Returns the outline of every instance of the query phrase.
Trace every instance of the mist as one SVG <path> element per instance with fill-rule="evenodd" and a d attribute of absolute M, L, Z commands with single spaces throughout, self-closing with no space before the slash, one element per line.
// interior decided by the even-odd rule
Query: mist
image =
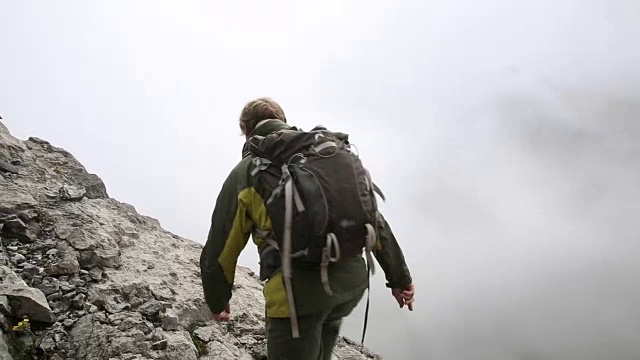
<path fill-rule="evenodd" d="M 240 157 L 242 142 L 236 120 L 245 102 L 258 96 L 270 96 L 280 102 L 290 122 L 307 129 L 319 124 L 348 133 L 387 199 L 381 208 L 403 248 L 416 285 L 416 311 L 399 310 L 378 268 L 371 282 L 371 309 L 365 346 L 389 359 L 640 359 L 640 286 L 635 278 L 640 270 L 639 216 L 640 206 L 640 50 L 639 2 L 545 1 L 530 3 L 494 0 L 486 2 L 326 2 L 313 7 L 286 2 L 213 5 L 206 2 L 110 2 L 106 5 L 33 2 L 0 4 L 0 39 L 5 49 L 0 61 L 0 116 L 16 137 L 38 136 L 70 151 L 89 169 L 104 180 L 110 195 L 159 220 L 166 229 L 204 244 L 215 199 L 224 179 Z M 360 339 L 365 302 L 344 322 L 343 335 Z M 257 270 L 257 252 L 250 242 L 239 263 Z"/>

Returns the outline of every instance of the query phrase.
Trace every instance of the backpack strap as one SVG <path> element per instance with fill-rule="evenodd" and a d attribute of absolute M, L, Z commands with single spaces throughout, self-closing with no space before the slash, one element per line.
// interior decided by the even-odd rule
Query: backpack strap
<path fill-rule="evenodd" d="M 255 167 L 252 171 L 250 175 L 255 176 L 257 175 L 259 171 L 262 171 L 268 168 L 268 166 L 273 164 L 274 163 L 270 160 L 266 158 L 259 157 L 255 157 L 252 161 Z"/>
<path fill-rule="evenodd" d="M 375 245 L 377 234 L 376 236 L 375 228 L 370 224 L 366 224 L 367 231 L 366 246 L 365 250 L 366 252 L 367 268 L 368 272 L 367 297 L 367 301 L 365 311 L 365 316 L 361 342 L 361 346 L 364 350 L 364 341 L 366 333 L 368 322 L 368 318 L 370 303 L 370 275 L 375 273 L 375 269 L 374 264 L 372 256 L 372 250 Z"/>
<path fill-rule="evenodd" d="M 330 262 L 337 262 L 340 257 L 340 250 L 338 241 L 336 235 L 333 233 L 329 233 L 327 236 L 327 241 L 325 246 L 322 251 L 321 274 L 321 280 L 326 293 L 331 296 L 334 295 L 332 291 L 329 284 L 328 270 L 328 266 Z M 335 250 L 336 256 L 334 257 L 331 256 L 332 249 Z"/>
<path fill-rule="evenodd" d="M 292 260 L 292 241 L 291 237 L 292 227 L 293 210 L 295 193 L 297 193 L 287 163 L 282 168 L 282 181 L 284 186 L 285 196 L 285 214 L 284 225 L 283 242 L 282 271 L 285 288 L 289 306 L 292 335 L 293 338 L 300 338 L 299 327 L 291 283 L 292 271 L 291 258 Z"/>

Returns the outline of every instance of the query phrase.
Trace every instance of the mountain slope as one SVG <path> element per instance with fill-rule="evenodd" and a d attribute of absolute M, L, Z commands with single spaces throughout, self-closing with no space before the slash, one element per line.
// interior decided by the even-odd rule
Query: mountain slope
<path fill-rule="evenodd" d="M 36 137 L 23 142 L 13 137 L 5 126 L 0 122 L 0 317 L 3 335 L 0 344 L 0 359 L 202 359 L 255 359 L 266 358 L 262 287 L 255 274 L 247 268 L 238 267 L 231 304 L 233 319 L 230 323 L 215 323 L 203 299 L 198 262 L 202 245 L 164 230 L 156 220 L 137 213 L 134 207 L 109 197 L 105 186 L 98 176 L 90 173 L 68 152 Z M 334 359 L 359 359 L 380 358 L 342 338 L 334 355 Z"/>

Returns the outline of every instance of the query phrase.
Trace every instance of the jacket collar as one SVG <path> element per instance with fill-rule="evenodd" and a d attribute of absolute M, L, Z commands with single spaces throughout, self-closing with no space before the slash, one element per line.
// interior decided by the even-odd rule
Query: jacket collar
<path fill-rule="evenodd" d="M 252 132 L 249 137 L 250 138 L 253 136 L 266 136 L 270 134 L 284 129 L 288 129 L 292 128 L 291 126 L 282 121 L 278 119 L 268 119 L 262 121 L 258 123 L 256 127 Z M 243 147 L 242 152 L 242 156 L 243 158 L 250 154 L 248 149 L 249 141 L 246 141 Z"/>

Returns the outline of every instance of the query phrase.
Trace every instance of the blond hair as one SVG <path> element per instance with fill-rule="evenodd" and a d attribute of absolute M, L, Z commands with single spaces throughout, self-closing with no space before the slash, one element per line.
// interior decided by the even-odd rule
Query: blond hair
<path fill-rule="evenodd" d="M 284 121 L 286 124 L 286 119 L 283 111 L 280 105 L 272 99 L 268 97 L 261 97 L 247 103 L 242 110 L 239 120 L 239 125 L 243 135 L 247 135 L 251 134 L 259 122 L 268 119 L 278 119 Z"/>

